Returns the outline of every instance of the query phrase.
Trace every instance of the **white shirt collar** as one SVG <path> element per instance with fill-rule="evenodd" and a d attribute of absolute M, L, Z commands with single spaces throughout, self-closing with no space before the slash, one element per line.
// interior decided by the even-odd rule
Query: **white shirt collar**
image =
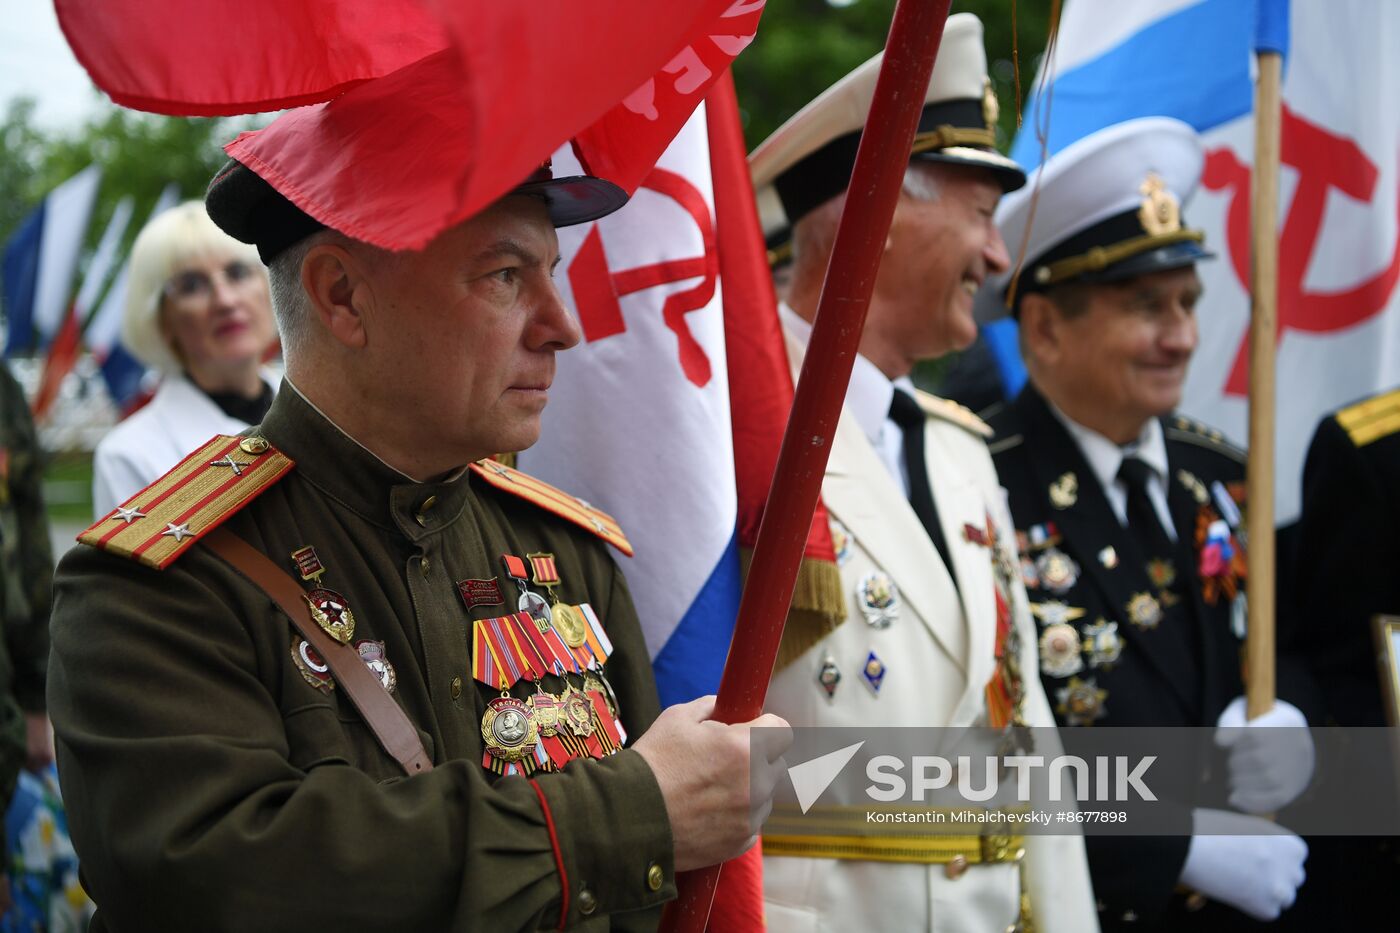
<path fill-rule="evenodd" d="M 1150 418 L 1135 441 L 1121 447 L 1103 435 L 1074 421 L 1047 399 L 1047 405 L 1076 442 L 1103 489 L 1112 488 L 1124 457 L 1135 456 L 1144 461 L 1152 470 L 1163 488 L 1167 486 L 1168 466 L 1164 436 L 1160 422 L 1155 418 Z"/>
<path fill-rule="evenodd" d="M 856 354 L 845 399 L 846 408 L 873 446 L 880 448 L 895 389 L 900 389 L 913 396 L 915 392 L 914 384 L 908 375 L 892 381 L 876 366 L 862 355 Z M 779 303 L 779 310 L 782 323 L 792 336 L 805 348 L 810 338 L 812 326 L 785 303 Z"/>

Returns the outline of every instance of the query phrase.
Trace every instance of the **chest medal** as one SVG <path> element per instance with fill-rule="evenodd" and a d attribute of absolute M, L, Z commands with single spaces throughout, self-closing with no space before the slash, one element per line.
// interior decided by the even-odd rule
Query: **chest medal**
<path fill-rule="evenodd" d="M 294 550 L 290 556 L 296 570 L 303 581 L 314 585 L 304 596 L 312 618 L 323 631 L 338 643 L 354 647 L 361 660 L 388 693 L 393 693 L 397 684 L 396 670 L 388 658 L 384 642 L 371 639 L 352 641 L 356 627 L 355 617 L 347 599 L 339 593 L 320 585 L 321 578 L 327 571 L 313 546 L 307 545 Z M 335 687 L 328 664 L 305 639 L 294 638 L 291 647 L 292 659 L 304 679 L 312 686 L 326 693 Z"/>
<path fill-rule="evenodd" d="M 561 602 L 554 589 L 562 583 L 553 554 L 533 553 L 526 562 L 512 555 L 501 555 L 506 572 L 520 591 L 519 611 L 509 615 L 472 621 L 472 666 L 474 679 L 502 695 L 489 701 L 481 725 L 484 743 L 483 766 L 497 775 L 529 774 L 538 769 L 559 771 L 571 760 L 584 757 L 600 758 L 618 751 L 626 741 L 613 692 L 603 671 L 613 647 L 599 619 L 588 604 L 572 605 Z M 511 696 L 510 690 L 525 681 L 533 682 L 534 692 L 524 701 Z M 548 692 L 541 681 L 550 674 L 563 680 L 563 691 Z M 548 599 L 530 587 L 530 583 L 549 594 Z M 521 716 L 529 717 L 530 727 L 521 727 Z"/>
<path fill-rule="evenodd" d="M 1036 559 L 1037 575 L 1042 587 L 1057 595 L 1063 595 L 1073 588 L 1078 581 L 1080 570 L 1078 564 L 1063 551 L 1052 546 L 1045 549 Z"/>
<path fill-rule="evenodd" d="M 891 578 L 885 573 L 877 571 L 864 576 L 857 585 L 856 594 L 860 609 L 868 625 L 876 629 L 887 629 L 899 616 L 899 596 L 897 587 Z"/>

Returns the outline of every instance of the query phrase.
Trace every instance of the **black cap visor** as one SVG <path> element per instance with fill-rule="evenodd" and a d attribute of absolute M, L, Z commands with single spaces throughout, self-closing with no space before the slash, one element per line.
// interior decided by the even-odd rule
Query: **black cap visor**
<path fill-rule="evenodd" d="M 610 214 L 624 206 L 628 200 L 628 194 L 614 183 L 601 178 L 580 175 L 524 183 L 511 190 L 508 194 L 541 196 L 545 200 L 551 221 L 555 227 L 566 227 L 595 220 Z"/>
<path fill-rule="evenodd" d="M 261 177 L 236 160 L 230 160 L 214 177 L 206 193 L 206 210 L 217 225 L 236 240 L 255 245 L 264 264 L 270 265 L 285 250 L 326 226 L 303 211 Z M 611 182 L 591 176 L 572 176 L 525 182 L 507 193 L 541 197 L 546 203 L 551 222 L 558 228 L 598 219 L 622 207 L 629 200 L 626 191 Z"/>
<path fill-rule="evenodd" d="M 1168 271 L 1194 265 L 1196 262 L 1215 258 L 1215 254 L 1208 251 L 1198 242 L 1189 240 L 1161 246 L 1129 257 L 1104 269 L 1079 275 L 1073 280 L 1091 283 L 1107 283 L 1118 282 L 1146 274 Z"/>

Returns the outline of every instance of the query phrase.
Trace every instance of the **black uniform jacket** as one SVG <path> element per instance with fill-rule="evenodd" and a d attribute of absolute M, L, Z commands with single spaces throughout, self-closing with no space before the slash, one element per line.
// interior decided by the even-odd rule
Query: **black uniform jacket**
<path fill-rule="evenodd" d="M 1348 406 L 1320 422 L 1308 451 L 1303 480 L 1302 512 L 1297 528 L 1292 600 L 1282 601 L 1297 611 L 1297 622 L 1292 628 L 1321 688 L 1326 722 L 1346 726 L 1386 726 L 1371 618 L 1377 614 L 1400 614 L 1400 389 Z"/>
<path fill-rule="evenodd" d="M 1028 384 L 1016 399 L 987 418 L 997 434 L 990 444 L 1021 543 L 1028 594 L 1041 632 L 1063 617 L 1077 630 L 1082 646 L 1078 662 L 1063 656 L 1050 664 L 1042 639 L 1042 682 L 1061 726 L 1213 726 L 1229 701 L 1242 693 L 1242 642 L 1236 630 L 1239 611 L 1222 578 L 1207 582 L 1199 575 L 1201 540 L 1214 522 L 1225 518 L 1215 485 L 1225 494 L 1242 495 L 1244 456 L 1213 430 L 1177 415 L 1163 420 L 1169 468 L 1167 496 L 1177 536 L 1174 585 L 1168 588 L 1182 611 L 1152 627 L 1133 622 L 1164 597 L 1134 539 L 1119 522 L 1080 448 L 1035 388 Z M 1238 929 L 1246 918 L 1217 904 L 1192 917 L 1190 926 L 1175 927 L 1166 915 L 1181 899 L 1172 897 L 1188 849 L 1191 806 L 1220 805 L 1218 800 L 1181 800 L 1178 818 L 1183 836 L 1124 837 L 1090 836 L 1086 841 L 1104 929 L 1145 929 L 1159 921 L 1174 929 Z M 1197 768 L 1202 775 L 1209 771 L 1210 746 L 1203 744 Z M 1202 915 L 1230 913 L 1217 925 Z M 1190 626 L 1188 633 L 1169 631 L 1172 624 Z M 1236 579 L 1235 592 L 1243 592 L 1243 580 Z"/>

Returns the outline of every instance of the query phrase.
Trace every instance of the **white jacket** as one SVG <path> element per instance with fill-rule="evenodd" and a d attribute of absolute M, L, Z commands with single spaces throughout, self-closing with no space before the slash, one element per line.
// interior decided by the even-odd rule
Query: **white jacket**
<path fill-rule="evenodd" d="M 964 524 L 980 528 L 991 517 L 1003 542 L 1014 542 L 1013 528 L 985 440 L 964 422 L 977 422 L 970 413 L 951 418 L 958 406 L 918 393 L 927 414 L 925 446 L 931 484 L 961 593 L 900 487 L 847 410 L 840 417 L 822 488 L 823 503 L 849 537 L 839 573 L 848 599 L 846 621 L 772 678 L 765 710 L 785 717 L 794 726 L 972 726 L 985 715 L 984 687 L 993 672 L 996 608 L 990 551 L 964 537 Z M 848 930 L 933 933 L 1001 933 L 1017 921 L 1021 880 L 1016 864 L 975 865 L 959 877 L 949 879 L 942 865 L 794 857 L 764 856 L 765 922 L 772 933 Z M 1035 928 L 1042 933 L 1093 933 L 1099 927 L 1081 835 L 1026 837 L 1026 877 Z M 1024 714 L 1030 726 L 1055 726 L 1040 682 L 1035 632 L 1019 575 L 1012 588 L 1013 617 L 1022 634 L 1022 670 L 1028 672 Z M 899 589 L 900 617 L 885 630 L 874 630 L 863 621 L 855 586 L 868 572 L 884 571 Z M 878 696 L 861 684 L 860 667 L 871 649 L 889 666 Z M 834 696 L 829 700 L 815 678 L 828 653 L 844 673 Z M 796 364 L 803 348 L 789 334 L 788 355 Z"/>
<path fill-rule="evenodd" d="M 204 392 L 183 376 L 166 376 L 150 402 L 110 431 L 97 446 L 94 457 L 93 495 L 94 519 L 101 519 L 119 505 L 167 472 L 187 454 L 218 434 L 236 434 L 247 429 L 250 425 L 224 413 Z M 277 382 L 270 372 L 264 370 L 262 377 L 276 390 Z"/>

